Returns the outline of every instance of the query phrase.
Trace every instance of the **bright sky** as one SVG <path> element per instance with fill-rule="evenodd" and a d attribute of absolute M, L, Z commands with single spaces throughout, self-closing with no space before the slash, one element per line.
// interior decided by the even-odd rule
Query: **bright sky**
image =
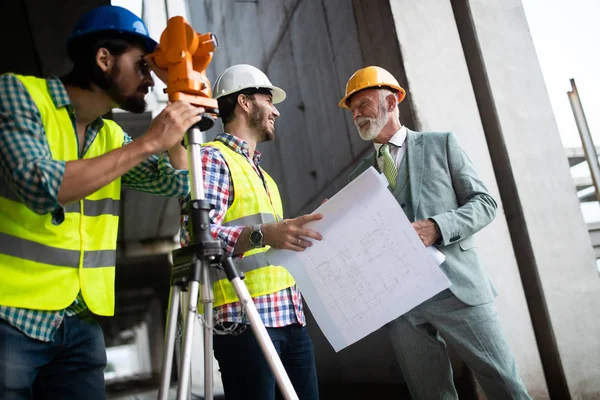
<path fill-rule="evenodd" d="M 595 146 L 600 146 L 600 0 L 522 0 L 528 20 L 531 33 L 543 73 L 561 137 L 564 147 L 580 147 L 581 143 L 567 94 L 571 89 L 569 78 L 575 79 Z"/>
<path fill-rule="evenodd" d="M 126 8 L 134 13 L 139 16 L 141 16 L 143 0 L 112 0 L 110 1 L 111 5 L 113 5 L 120 6 Z"/>

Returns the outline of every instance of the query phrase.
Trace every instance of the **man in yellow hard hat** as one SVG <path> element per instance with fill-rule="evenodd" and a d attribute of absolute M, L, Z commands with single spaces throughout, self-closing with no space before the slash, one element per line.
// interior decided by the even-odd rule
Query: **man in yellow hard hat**
<path fill-rule="evenodd" d="M 389 187 L 425 246 L 434 246 L 447 257 L 441 267 L 452 283 L 451 287 L 388 324 L 388 331 L 399 363 L 413 399 L 448 399 L 457 398 L 450 361 L 446 351 L 446 342 L 452 345 L 466 364 L 470 367 L 489 399 L 529 399 L 526 389 L 517 371 L 513 355 L 505 339 L 493 301 L 497 294 L 476 253 L 473 235 L 492 221 L 496 213 L 497 205 L 478 176 L 471 162 L 452 133 L 428 132 L 413 132 L 401 124 L 398 105 L 407 94 L 395 78 L 383 68 L 372 66 L 357 71 L 347 83 L 345 95 L 338 104 L 351 111 L 353 120 L 362 139 L 373 142 L 374 149 L 349 176 L 353 179 L 373 165 L 388 178 Z"/>
<path fill-rule="evenodd" d="M 213 206 L 210 213 L 211 233 L 223 242 L 228 255 L 233 255 L 236 265 L 245 275 L 244 281 L 298 396 L 302 400 L 318 400 L 318 383 L 312 342 L 307 331 L 301 295 L 293 278 L 283 266 L 270 264 L 264 254 L 270 247 L 295 251 L 303 251 L 312 244 L 312 240 L 321 240 L 320 234 L 304 227 L 307 222 L 322 219 L 320 214 L 305 215 L 291 219 L 283 219 L 282 201 L 276 183 L 260 165 L 261 156 L 256 145 L 275 139 L 275 121 L 280 115 L 275 105 L 283 101 L 287 94 L 281 89 L 273 85 L 265 74 L 256 67 L 244 63 L 227 68 L 215 81 L 213 93 L 218 102 L 224 132 L 218 134 L 214 141 L 205 144 L 202 150 L 202 165 L 206 200 Z M 274 377 L 262 352 L 235 292 L 225 275 L 221 273 L 214 283 L 214 305 L 219 325 L 226 327 L 229 334 L 214 336 L 214 354 L 219 364 L 225 395 L 228 400 L 273 400 L 280 398 Z M 190 242 L 190 232 L 186 229 L 188 217 L 184 213 L 181 236 L 184 247 Z"/>
<path fill-rule="evenodd" d="M 117 237 L 119 222 L 121 185 L 159 195 L 175 197 L 189 193 L 186 152 L 179 144 L 187 129 L 200 120 L 202 110 L 183 102 L 170 103 L 152 122 L 143 136 L 132 141 L 115 122 L 101 117 L 115 107 L 139 114 L 146 108 L 145 96 L 154 82 L 144 56 L 153 51 L 157 44 L 149 35 L 143 21 L 128 10 L 115 6 L 101 6 L 84 15 L 77 24 L 66 45 L 74 67 L 66 77 L 39 78 L 14 74 L 0 75 L 0 399 L 26 399 L 35 398 L 100 400 L 105 398 L 104 370 L 107 362 L 103 333 L 92 315 L 113 316 L 115 300 L 114 287 Z"/>

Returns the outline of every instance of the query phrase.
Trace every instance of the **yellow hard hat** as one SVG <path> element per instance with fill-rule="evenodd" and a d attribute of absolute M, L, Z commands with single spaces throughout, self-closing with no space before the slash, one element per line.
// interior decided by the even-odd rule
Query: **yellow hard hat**
<path fill-rule="evenodd" d="M 339 101 L 339 106 L 343 108 L 348 108 L 347 101 L 349 97 L 361 90 L 369 88 L 382 87 L 387 87 L 398 92 L 398 102 L 402 102 L 406 94 L 405 90 L 401 87 L 396 79 L 386 70 L 380 67 L 374 66 L 369 66 L 355 72 L 349 80 L 346 86 L 346 95 Z"/>

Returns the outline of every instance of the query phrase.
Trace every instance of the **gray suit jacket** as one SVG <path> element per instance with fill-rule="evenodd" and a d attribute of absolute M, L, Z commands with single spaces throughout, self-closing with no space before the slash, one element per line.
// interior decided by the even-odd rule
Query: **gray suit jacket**
<path fill-rule="evenodd" d="M 437 222 L 442 236 L 436 247 L 447 257 L 441 268 L 452 283 L 450 290 L 463 302 L 470 305 L 478 305 L 492 302 L 497 293 L 488 276 L 484 271 L 476 252 L 473 235 L 492 221 L 496 213 L 497 205 L 476 173 L 471 162 L 452 133 L 422 132 L 407 131 L 406 152 L 399 170 L 398 179 L 393 193 L 411 221 L 430 218 Z M 350 180 L 354 179 L 372 165 L 378 170 L 375 151 L 363 160 L 350 175 Z"/>

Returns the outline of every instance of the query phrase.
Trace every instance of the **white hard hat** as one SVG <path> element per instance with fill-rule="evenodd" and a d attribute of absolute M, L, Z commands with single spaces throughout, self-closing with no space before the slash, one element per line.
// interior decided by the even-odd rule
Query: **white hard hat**
<path fill-rule="evenodd" d="M 213 95 L 215 99 L 250 88 L 263 89 L 267 89 L 271 90 L 273 105 L 282 102 L 286 97 L 285 92 L 280 88 L 272 85 L 269 79 L 262 71 L 255 67 L 247 64 L 239 64 L 227 68 L 217 79 L 214 85 L 213 91 Z"/>

